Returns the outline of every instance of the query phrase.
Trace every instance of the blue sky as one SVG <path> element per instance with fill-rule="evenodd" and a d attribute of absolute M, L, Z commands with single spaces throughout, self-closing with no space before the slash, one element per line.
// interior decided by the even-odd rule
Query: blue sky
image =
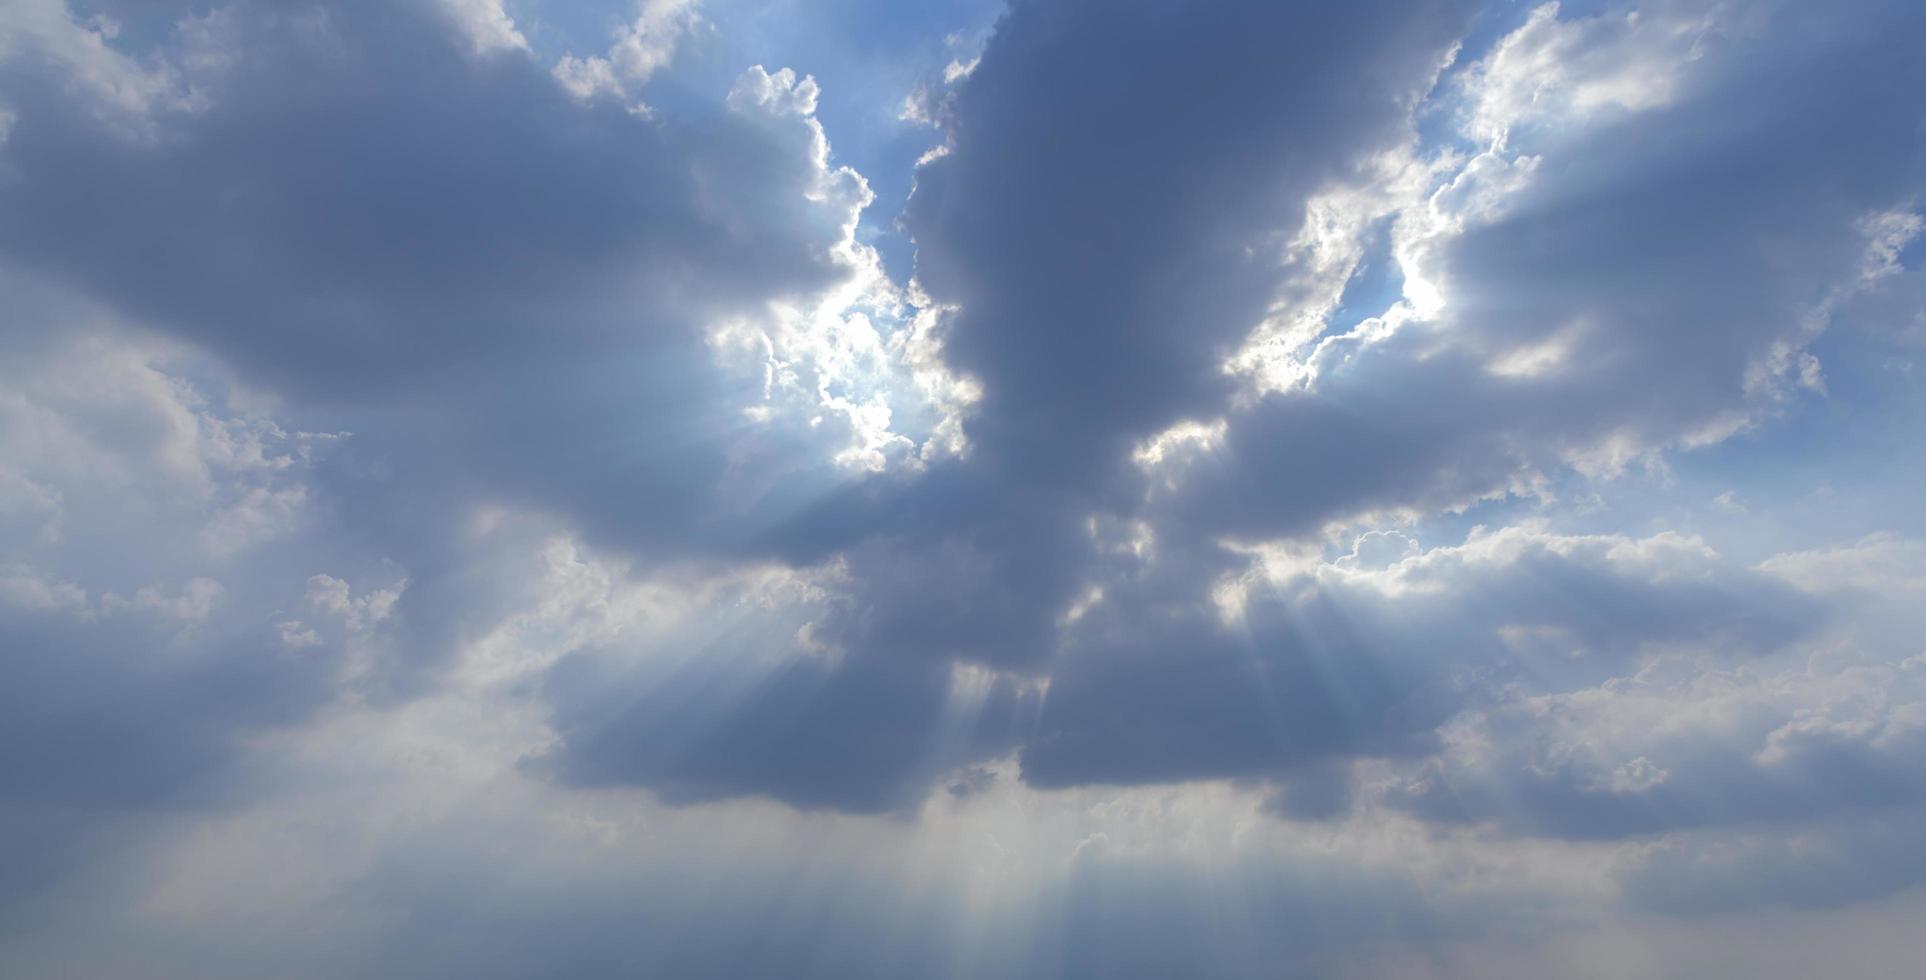
<path fill-rule="evenodd" d="M 1906 975 L 1926 908 L 1926 508 L 1926 403 L 1926 10 L 1907 2 L 1369 2 L 514 0 L 0 0 L 0 975 L 28 977 L 1770 977 Z"/>

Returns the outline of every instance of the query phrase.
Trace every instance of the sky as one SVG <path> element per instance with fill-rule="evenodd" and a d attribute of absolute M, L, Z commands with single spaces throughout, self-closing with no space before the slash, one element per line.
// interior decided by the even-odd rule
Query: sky
<path fill-rule="evenodd" d="M 1926 141 L 1926 7 L 1913 0 L 1360 0 L 1344 4 L 1179 0 L 0 0 L 0 976 L 28 978 L 1755 978 L 1912 976 L 1926 948 Z"/>

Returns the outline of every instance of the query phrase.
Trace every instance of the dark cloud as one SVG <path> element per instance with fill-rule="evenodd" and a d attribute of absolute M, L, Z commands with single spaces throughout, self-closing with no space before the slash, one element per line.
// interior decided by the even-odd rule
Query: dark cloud
<path fill-rule="evenodd" d="M 918 243 L 917 280 L 944 314 L 941 356 L 982 388 L 965 422 L 968 456 L 852 482 L 822 462 L 837 427 L 746 421 L 757 380 L 718 368 L 706 329 L 847 280 L 855 271 L 831 253 L 855 199 L 829 197 L 807 121 L 772 102 L 641 119 L 613 101 L 576 101 L 529 58 L 475 54 L 429 6 L 227 10 L 179 28 L 177 94 L 101 111 L 67 112 L 82 95 L 35 59 L 12 62 L 5 249 L 10 264 L 101 299 L 132 320 L 192 341 L 290 400 L 290 413 L 355 432 L 316 474 L 338 533 L 395 558 L 411 577 L 398 620 L 405 674 L 490 624 L 506 588 L 461 530 L 474 503 L 511 503 L 553 513 L 593 543 L 696 569 L 758 554 L 840 570 L 813 636 L 831 655 L 796 659 L 723 702 L 676 686 L 627 692 L 621 710 L 567 692 L 606 689 L 610 678 L 551 683 L 564 744 L 554 770 L 575 783 L 641 782 L 683 799 L 760 792 L 812 806 L 896 807 L 949 769 L 1020 748 L 1026 780 L 1042 785 L 1276 775 L 1353 756 L 1422 753 L 1471 688 L 1503 673 L 1499 628 L 1562 631 L 1614 663 L 1654 639 L 1768 647 L 1788 631 L 1753 582 L 1663 591 L 1623 569 L 1535 553 L 1443 611 L 1418 598 L 1335 592 L 1250 600 L 1237 629 L 1221 622 L 1210 591 L 1248 562 L 1217 539 L 1303 537 L 1361 513 L 1454 507 L 1593 454 L 1670 444 L 1757 406 L 1756 371 L 1864 257 L 1863 214 L 1898 202 L 1914 177 L 1904 94 L 1839 68 L 1881 58 L 1888 34 L 1843 31 L 1796 57 L 1755 38 L 1750 60 L 1718 50 L 1668 104 L 1569 133 L 1514 119 L 1537 162 L 1500 212 L 1432 241 L 1374 218 L 1366 248 L 1419 247 L 1448 300 L 1441 318 L 1356 347 L 1306 389 L 1243 399 L 1222 363 L 1309 273 L 1290 249 L 1314 196 L 1374 179 L 1371 161 L 1413 139 L 1412 116 L 1471 14 L 1455 4 L 1401 3 L 1336 12 L 1278 8 L 1017 4 L 940 109 L 947 151 L 924 165 L 903 223 Z M 999 698 L 1048 675 L 1038 728 L 929 753 L 959 662 L 1003 669 Z M 1806 99 L 1724 109 L 1769 54 L 1813 81 Z M 1224 416 L 1221 437 L 1143 467 L 1131 449 L 1173 423 Z M 1551 342 L 1553 371 L 1494 375 L 1493 360 Z M 1153 552 L 1123 558 L 1111 534 L 1155 538 Z M 1811 107 L 1850 98 L 1862 111 L 1841 121 Z M 1345 292 L 1352 305 L 1396 288 L 1389 280 Z M 218 40 L 223 59 L 191 59 L 202 34 Z M 1583 19 L 1539 29 L 1599 30 Z"/>
<path fill-rule="evenodd" d="M 1784 586 L 1667 541 L 1575 540 L 1508 532 L 1400 565 L 1377 581 L 1330 573 L 1253 583 L 1228 624 L 1212 608 L 1171 612 L 1132 592 L 1109 598 L 1078 623 L 1055 670 L 1036 736 L 1023 752 L 1023 776 L 1034 784 L 1131 783 L 1193 778 L 1284 776 L 1359 755 L 1408 756 L 1435 749 L 1434 732 L 1450 716 L 1508 684 L 1543 690 L 1616 675 L 1648 644 L 1715 644 L 1757 654 L 1774 649 L 1809 630 L 1821 607 Z M 1651 548 L 1650 562 L 1612 553 Z"/>
<path fill-rule="evenodd" d="M 1912 8 L 1873 4 L 1848 24 L 1827 19 L 1821 43 L 1806 45 L 1810 13 L 1774 8 L 1769 35 L 1703 52 L 1668 104 L 1586 127 L 1562 119 L 1518 121 L 1510 154 L 1529 165 L 1523 187 L 1507 192 L 1496 215 L 1467 205 L 1468 228 L 1445 239 L 1425 266 L 1446 296 L 1436 327 L 1408 326 L 1390 342 L 1335 346 L 1313 388 L 1269 397 L 1231 414 L 1224 444 L 1185 473 L 1183 486 L 1165 506 L 1198 531 L 1255 538 L 1303 534 L 1375 510 L 1444 508 L 1520 488 L 1524 477 L 1578 463 L 1605 470 L 1648 448 L 1718 441 L 1800 382 L 1801 352 L 1843 288 L 1853 288 L 1868 260 L 1866 217 L 1907 205 L 1926 181 L 1915 93 L 1926 80 L 1905 50 L 1920 28 Z M 1589 43 L 1608 44 L 1613 13 L 1564 25 Z M 1479 171 L 1469 169 L 1432 208 L 1478 194 Z M 1664 90 L 1664 80 L 1631 77 L 1617 83 Z"/>
<path fill-rule="evenodd" d="M 974 662 L 1035 673 L 1057 653 L 1058 620 L 1094 571 L 1095 552 L 1084 526 L 1092 514 L 1129 508 L 1142 479 L 1127 459 L 1131 443 L 1229 395 L 1219 364 L 1252 325 L 1278 286 L 1274 261 L 1246 250 L 1288 238 L 1303 220 L 1303 200 L 1397 135 L 1463 19 L 1447 4 L 1416 3 L 1327 11 L 1230 5 L 1199 13 L 1149 4 L 1019 4 L 1002 20 L 980 63 L 943 110 L 949 153 L 923 167 L 904 221 L 918 243 L 917 277 L 935 302 L 960 306 L 941 335 L 947 365 L 980 381 L 984 396 L 965 423 L 972 453 L 905 484 L 888 481 L 835 494 L 785 529 L 782 538 L 811 554 L 827 540 L 860 539 L 840 553 L 851 581 L 822 623 L 822 637 L 851 655 L 836 682 L 868 686 L 887 676 L 897 686 L 869 693 L 882 712 L 825 707 L 818 744 L 875 744 L 924 740 L 947 673 L 933 668 L 875 669 L 878 659 Z M 796 730 L 755 734 L 764 723 L 753 713 L 742 717 L 743 733 L 709 745 L 710 765 L 769 755 L 799 738 Z M 898 795 L 904 764 L 853 766 L 844 802 L 865 809 Z M 1141 777 L 1195 775 L 1191 769 L 1147 766 Z M 793 800 L 799 789 L 769 781 L 762 789 Z M 1195 752 L 1235 747 L 1200 735 Z"/>
<path fill-rule="evenodd" d="M 201 796 L 247 734 L 300 720 L 350 685 L 379 700 L 419 695 L 449 648 L 499 622 L 513 581 L 467 529 L 480 503 L 554 512 L 596 539 L 661 560 L 739 555 L 791 505 L 762 501 L 779 476 L 790 490 L 837 478 L 826 457 L 844 426 L 751 425 L 741 412 L 761 399 L 753 381 L 719 367 L 706 333 L 717 322 L 762 315 L 771 300 L 802 302 L 854 273 L 832 250 L 858 200 L 853 185 L 823 169 L 808 120 L 777 105 L 712 101 L 685 119 L 644 119 L 611 101 L 576 101 L 530 57 L 475 54 L 436 3 L 348 3 L 140 11 L 118 49 L 48 9 L 23 12 L 0 76 L 7 121 L 0 147 L 0 260 L 22 303 L 7 314 L 7 346 L 20 357 L 2 469 L 45 514 L 36 524 L 7 525 L 25 583 L 78 589 L 77 601 L 0 610 L 7 649 L 7 798 L 135 807 Z M 317 620 L 303 583 L 323 572 L 354 574 L 356 593 L 408 579 L 370 665 L 348 675 L 343 648 L 378 643 Z M 230 604 L 202 625 L 102 613 L 108 584 L 120 593 L 208 572 L 224 579 Z M 273 398 L 273 420 L 224 407 L 228 384 Z M 257 552 L 257 541 L 300 530 L 298 541 Z M 315 443 L 274 422 L 324 426 Z"/>
<path fill-rule="evenodd" d="M 1651 642 L 1715 643 L 1736 651 L 1774 650 L 1817 611 L 1782 587 L 1734 572 L 1729 582 L 1662 584 L 1596 559 L 1528 552 L 1487 581 L 1468 568 L 1448 610 L 1420 598 L 1319 594 L 1307 600 L 1253 600 L 1238 631 L 1219 623 L 1210 590 L 1246 563 L 1216 541 L 1315 537 L 1329 525 L 1378 513 L 1437 512 L 1495 496 L 1541 493 L 1543 473 L 1612 472 L 1661 448 L 1722 438 L 1796 389 L 1813 319 L 1866 262 L 1865 215 L 1902 204 L 1917 178 L 1902 67 L 1878 16 L 1807 53 L 1785 47 L 1794 12 L 1740 49 L 1706 49 L 1680 80 L 1605 78 L 1650 89 L 1660 104 L 1567 127 L 1518 112 L 1510 154 L 1531 179 L 1482 206 L 1475 167 L 1437 204 L 1465 227 L 1445 232 L 1374 220 L 1362 243 L 1379 266 L 1405 248 L 1446 293 L 1445 309 L 1380 340 L 1332 338 L 1310 387 L 1243 400 L 1222 363 L 1281 298 L 1305 296 L 1303 258 L 1278 259 L 1303 226 L 1311 197 L 1371 181 L 1370 161 L 1411 139 L 1412 112 L 1466 21 L 1461 10 L 1418 4 L 1338 13 L 1262 8 L 1015 6 L 940 111 L 947 150 L 923 166 L 904 221 L 918 243 L 918 281 L 948 312 L 941 336 L 945 363 L 983 386 L 965 424 L 972 452 L 910 481 L 886 479 L 831 495 L 781 532 L 797 555 L 838 554 L 849 577 L 818 635 L 863 665 L 880 658 L 975 662 L 1050 677 L 1042 717 L 1022 750 L 1024 780 L 1045 786 L 1267 775 L 1358 755 L 1418 754 L 1475 689 L 1514 678 L 1499 629 L 1574 637 L 1597 658 L 1581 666 L 1528 664 L 1538 677 L 1596 678 Z M 1222 433 L 1146 468 L 1131 462 L 1132 449 L 1173 423 L 1222 415 Z M 1601 47 L 1624 41 L 1610 16 L 1528 26 L 1516 45 L 1556 45 L 1559 30 Z M 1434 100 L 1500 98 L 1517 61 L 1451 75 Z M 1768 63 L 1812 82 L 1806 100 L 1762 102 L 1744 95 Z M 1158 547 L 1134 560 L 1108 554 L 1094 527 L 1145 529 Z M 1363 305 L 1398 288 L 1382 275 L 1347 288 L 1342 303 Z M 1073 628 L 1063 618 L 1093 588 L 1104 598 Z M 1835 100 L 1861 107 L 1847 119 L 1812 111 Z M 1581 63 L 1559 85 L 1603 84 Z M 871 766 L 880 781 L 903 778 L 904 766 Z M 937 695 L 908 685 L 884 703 Z M 858 730 L 872 719 L 839 712 L 836 725 Z M 1849 71 L 1865 62 L 1892 66 L 1892 75 Z"/>
<path fill-rule="evenodd" d="M 716 89 L 716 48 L 669 92 L 570 93 L 545 52 L 478 49 L 447 2 L 29 3 L 0 18 L 0 522 L 0 909 L 22 913 L 0 960 L 44 974 L 92 895 L 122 895 L 101 973 L 138 973 L 143 953 L 239 976 L 307 947 L 291 975 L 1340 975 L 1360 949 L 1541 930 L 1540 902 L 1434 904 L 1458 877 L 1546 881 L 1658 915 L 1837 907 L 1916 886 L 1921 742 L 1917 545 L 1900 534 L 1769 558 L 1791 534 L 1744 530 L 1808 489 L 1733 487 L 1715 526 L 1663 505 L 1671 462 L 1705 448 L 1783 454 L 1752 434 L 1823 402 L 1834 350 L 1911 378 L 1926 167 L 1926 12 L 1908 2 L 1539 6 L 1392 0 L 1337 5 L 1014 0 L 987 39 L 922 37 L 912 16 L 842 46 L 869 59 L 913 42 L 959 61 L 914 94 L 942 146 L 886 178 L 903 212 L 868 215 L 864 180 L 829 156 L 812 80 L 759 67 Z M 288 842 L 317 844 L 263 907 L 326 907 L 297 940 L 226 945 L 234 904 L 207 897 Z M 889 283 L 865 246 L 888 220 L 914 249 L 914 282 Z M 1330 865 L 1268 858 L 1248 837 L 1331 838 Z M 93 845 L 150 835 L 168 859 L 151 865 Z M 670 16 L 703 44 L 693 11 L 654 4 L 622 16 Z M 863 159 L 912 157 L 896 123 Z M 1603 501 L 1639 479 L 1637 507 Z M 1859 418 L 1892 406 L 1856 391 Z M 750 4 L 709 26 L 757 22 Z M 844 9 L 809 30 L 848 31 Z"/>
<path fill-rule="evenodd" d="M 664 683 L 612 683 L 605 665 L 567 663 L 548 678 L 549 691 L 564 720 L 557 727 L 567 746 L 558 757 L 533 763 L 578 786 L 646 785 L 667 801 L 686 802 L 761 794 L 801 807 L 879 812 L 915 806 L 930 783 L 971 761 L 1008 753 L 1035 714 L 1034 699 L 1005 678 L 991 683 L 975 704 L 952 706 L 950 670 L 939 663 L 909 658 L 863 658 L 846 664 L 801 658 L 744 682 L 694 670 Z"/>
<path fill-rule="evenodd" d="M 1016 3 L 943 113 L 949 152 L 924 166 L 903 221 L 917 238 L 917 277 L 936 301 L 961 306 L 943 335 L 949 365 L 982 380 L 985 395 L 969 430 L 978 451 L 1036 482 L 1101 475 L 1139 439 L 1185 417 L 1213 411 L 1230 392 L 1220 365 L 1264 313 L 1280 282 L 1274 251 L 1302 225 L 1305 199 L 1403 135 L 1409 112 L 1465 22 L 1461 4 L 1396 1 L 1325 9 L 1227 3 L 1196 9 L 1160 4 Z"/>
<path fill-rule="evenodd" d="M 10 609 L 0 620 L 0 645 L 10 652 L 0 712 L 0 800 L 10 806 L 117 810 L 147 806 L 199 807 L 231 797 L 222 772 L 238 736 L 263 727 L 283 725 L 302 717 L 330 695 L 331 657 L 273 656 L 274 643 L 265 627 L 254 635 L 188 630 L 152 616 L 130 614 L 88 623 L 66 612 L 26 613 Z"/>
<path fill-rule="evenodd" d="M 559 512 L 603 539 L 656 552 L 739 552 L 763 522 L 756 510 L 772 474 L 828 473 L 820 461 L 838 427 L 757 434 L 739 413 L 758 399 L 752 381 L 718 369 L 705 333 L 713 323 L 760 315 L 769 300 L 806 298 L 852 274 L 829 250 L 839 239 L 848 201 L 811 199 L 823 182 L 804 119 L 756 107 L 731 112 L 715 101 L 690 118 L 645 121 L 613 101 L 578 102 L 528 57 L 473 54 L 432 4 L 235 5 L 178 29 L 176 93 L 105 121 L 61 75 L 30 58 L 11 63 L 0 248 L 11 265 L 66 283 L 112 305 L 132 321 L 202 344 L 256 383 L 291 399 L 294 412 L 358 434 L 328 478 L 358 516 L 420 535 L 461 515 L 464 503 L 489 499 Z M 199 35 L 218 50 L 196 62 Z"/>

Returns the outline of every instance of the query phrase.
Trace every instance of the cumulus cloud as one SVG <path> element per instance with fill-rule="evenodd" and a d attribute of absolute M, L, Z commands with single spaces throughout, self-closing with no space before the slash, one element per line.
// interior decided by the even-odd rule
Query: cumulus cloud
<path fill-rule="evenodd" d="M 444 7 L 469 34 L 477 52 L 483 54 L 499 50 L 527 50 L 528 42 L 499 0 L 444 0 Z"/>
<path fill-rule="evenodd" d="M 701 24 L 696 0 L 638 0 L 634 18 L 614 31 L 614 39 L 605 55 L 583 57 L 567 54 L 554 66 L 555 77 L 577 97 L 612 96 L 621 99 L 634 99 L 637 89 L 672 61 L 679 40 Z M 491 29 L 498 33 L 502 29 L 494 25 L 496 11 L 489 12 Z M 637 101 L 634 106 L 646 113 L 646 107 Z"/>
<path fill-rule="evenodd" d="M 1655 974 L 1707 953 L 1663 925 L 1902 908 L 1918 885 L 1926 722 L 1921 515 L 1902 494 L 1815 495 L 1898 472 L 1921 319 L 1923 16 L 1911 3 L 1480 4 L 1474 0 L 1378 0 L 1345 6 L 1012 0 L 1000 15 L 931 8 L 837 47 L 820 40 L 867 16 L 651 0 L 590 12 L 493 0 L 168 3 L 17 1 L 0 7 L 0 615 L 0 910 L 34 926 L 0 956 L 6 973 L 261 975 L 604 973 L 843 976 L 1504 975 L 1603 918 L 1667 951 Z M 887 64 L 870 120 L 833 97 L 826 54 L 857 48 Z M 900 173 L 862 173 L 835 148 L 849 138 Z"/>
<path fill-rule="evenodd" d="M 11 720 L 23 758 L 8 792 L 42 795 L 61 785 L 135 798 L 171 790 L 255 725 L 289 723 L 350 687 L 399 697 L 462 637 L 499 617 L 467 524 L 477 509 L 500 505 L 553 514 L 626 547 L 681 537 L 650 557 L 735 555 L 769 518 L 748 514 L 779 477 L 836 480 L 828 451 L 849 429 L 756 422 L 742 414 L 763 400 L 711 354 L 718 324 L 773 318 L 772 304 L 808 307 L 855 275 L 847 244 L 854 213 L 867 203 L 858 177 L 831 167 L 809 104 L 729 100 L 720 116 L 675 126 L 580 102 L 520 53 L 475 59 L 438 5 L 236 5 L 189 14 L 139 38 L 55 4 L 9 7 L 4 75 L 10 126 L 0 207 L 6 214 L 8 392 L 0 406 L 10 619 L 14 692 L 40 706 Z M 692 509 L 714 509 L 736 543 L 694 531 Z M 463 23 L 502 23 L 470 4 Z"/>
<path fill-rule="evenodd" d="M 1035 741 L 1024 755 L 1025 777 L 1045 785 L 1289 774 L 1310 763 L 1364 756 L 1406 757 L 1433 750 L 1437 727 L 1467 706 L 1524 687 L 1557 690 L 1589 676 L 1610 676 L 1644 651 L 1677 645 L 1766 653 L 1808 627 L 1817 605 L 1765 577 L 1723 562 L 1700 543 L 1666 534 L 1646 539 L 1564 537 L 1514 528 L 1496 533 L 1477 531 L 1462 545 L 1431 549 L 1376 571 L 1345 561 L 1304 565 L 1266 561 L 1222 584 L 1210 606 L 1159 601 L 1156 586 L 1112 598 L 1080 621 L 1051 685 Z"/>

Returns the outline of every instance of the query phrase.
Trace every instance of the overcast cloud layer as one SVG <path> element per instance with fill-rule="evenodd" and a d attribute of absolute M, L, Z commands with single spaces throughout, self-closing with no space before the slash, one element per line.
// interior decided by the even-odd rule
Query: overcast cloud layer
<path fill-rule="evenodd" d="M 606 0 L 0 0 L 0 973 L 10 977 L 1770 977 L 1910 975 L 1926 949 L 1926 393 L 1926 7 L 1911 0 L 1285 3 L 1148 0 Z"/>

